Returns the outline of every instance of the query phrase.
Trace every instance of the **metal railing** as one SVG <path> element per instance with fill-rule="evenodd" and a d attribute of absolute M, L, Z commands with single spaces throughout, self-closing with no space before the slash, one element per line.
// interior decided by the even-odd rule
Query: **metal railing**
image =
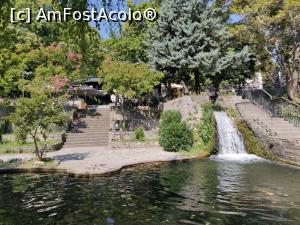
<path fill-rule="evenodd" d="M 272 102 L 273 104 L 274 109 L 273 111 L 274 117 L 278 117 L 283 118 L 289 122 L 289 123 L 293 124 L 297 127 L 300 127 L 300 105 L 299 105 L 284 98 L 273 98 Z"/>
<path fill-rule="evenodd" d="M 249 88 L 251 89 L 244 89 L 242 94 L 243 98 L 246 98 L 255 103 L 261 106 L 267 111 L 271 113 L 273 117 L 283 118 L 285 120 L 297 127 L 300 127 L 300 105 L 299 105 L 284 98 L 280 97 L 274 97 L 269 94 L 269 93 L 262 89 L 253 89 Z"/>

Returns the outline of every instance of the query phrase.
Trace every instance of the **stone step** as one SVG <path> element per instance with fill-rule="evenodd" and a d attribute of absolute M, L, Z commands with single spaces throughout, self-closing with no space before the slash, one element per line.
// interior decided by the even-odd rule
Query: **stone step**
<path fill-rule="evenodd" d="M 95 131 L 95 132 L 88 131 L 84 131 L 81 133 L 67 133 L 67 137 L 71 137 L 82 136 L 90 136 L 94 137 L 100 135 L 108 135 L 108 132 L 107 132 L 103 130 L 99 131 Z"/>
<path fill-rule="evenodd" d="M 261 138 L 267 136 L 271 142 L 280 143 L 280 145 L 283 149 L 283 151 L 277 152 L 280 155 L 286 153 L 285 158 L 300 162 L 300 128 L 295 127 L 295 126 L 282 118 L 274 117 L 260 106 L 252 103 L 242 103 L 236 105 L 242 119 L 244 119 L 247 123 L 257 135 L 264 134 Z M 276 153 L 277 149 L 273 151 Z"/>
<path fill-rule="evenodd" d="M 80 143 L 92 142 L 90 143 L 94 142 L 96 143 L 101 142 L 105 142 L 109 140 L 109 136 L 105 137 L 91 138 L 90 139 L 84 138 L 73 138 L 67 141 L 66 143 L 73 143 L 77 142 L 75 143 L 82 142 Z"/>
<path fill-rule="evenodd" d="M 77 140 L 92 140 L 105 139 L 109 137 L 109 135 L 101 134 L 103 135 L 91 136 L 74 136 L 68 137 L 68 141 Z"/>
<path fill-rule="evenodd" d="M 97 116 L 92 117 L 88 116 L 84 118 L 80 118 L 80 122 L 74 122 L 74 129 L 68 131 L 67 136 L 67 140 L 63 147 L 79 147 L 100 146 L 104 146 L 108 145 L 109 141 L 110 119 L 110 113 L 111 113 L 110 109 L 102 109 L 97 111 L 101 114 L 97 118 Z"/>
<path fill-rule="evenodd" d="M 86 140 L 73 140 L 69 142 L 64 143 L 66 144 L 105 144 L 106 142 L 106 145 L 109 141 L 109 140 L 107 137 L 106 139 Z"/>
<path fill-rule="evenodd" d="M 100 130 L 105 129 L 103 130 L 108 129 L 110 128 L 110 124 L 104 124 L 106 125 L 98 126 L 88 126 L 84 127 L 84 126 L 77 127 L 73 127 L 71 130 L 71 131 L 82 130 Z"/>
<path fill-rule="evenodd" d="M 83 147 L 93 147 L 102 146 L 106 146 L 109 144 L 107 143 L 102 143 L 98 144 L 90 143 L 85 143 L 81 144 L 66 144 L 62 147 L 66 148 L 70 148 Z"/>
<path fill-rule="evenodd" d="M 78 142 L 84 143 L 89 142 L 87 143 L 92 143 L 96 142 L 95 143 L 108 141 L 109 140 L 109 136 L 105 136 L 107 137 L 90 138 L 73 138 L 66 142 L 67 143 L 80 143 Z"/>
<path fill-rule="evenodd" d="M 86 128 L 86 129 L 84 128 L 76 129 L 68 131 L 68 134 L 77 134 L 88 133 L 92 133 L 105 132 L 109 131 L 110 127 L 103 127 L 101 128 Z"/>
<path fill-rule="evenodd" d="M 102 135 L 104 136 L 90 137 L 84 137 L 80 136 L 76 137 L 69 137 L 67 142 L 72 142 L 77 141 L 75 142 L 82 141 L 92 141 L 105 140 L 107 139 L 108 141 L 109 137 L 110 136 L 106 136 Z"/>

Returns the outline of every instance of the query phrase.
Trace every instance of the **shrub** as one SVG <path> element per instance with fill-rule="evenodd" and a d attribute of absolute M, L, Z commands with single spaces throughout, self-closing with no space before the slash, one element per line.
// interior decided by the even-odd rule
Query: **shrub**
<path fill-rule="evenodd" d="M 208 102 L 202 105 L 202 118 L 200 122 L 195 126 L 194 133 L 194 141 L 195 139 L 194 147 L 197 149 L 201 149 L 201 151 L 206 153 L 208 155 L 215 153 L 216 149 L 215 147 L 216 143 L 216 127 L 215 120 L 213 115 L 213 111 L 218 111 L 223 109 L 219 105 L 215 105 L 209 102 Z"/>
<path fill-rule="evenodd" d="M 182 150 L 187 150 L 191 148 L 193 144 L 193 135 L 191 130 L 185 122 L 181 122 L 181 115 L 179 112 L 175 111 L 166 111 L 162 116 L 162 117 L 159 128 L 159 142 L 162 147 L 167 151 L 171 151 L 176 152 Z"/>
<path fill-rule="evenodd" d="M 214 128 L 214 123 L 213 125 L 212 121 L 207 122 L 201 121 L 197 126 L 197 131 L 204 144 L 207 144 L 214 134 L 215 129 Z"/>
<path fill-rule="evenodd" d="M 182 118 L 182 117 L 179 111 L 172 110 L 168 110 L 163 113 L 161 117 L 161 121 L 160 126 L 164 126 L 166 125 L 174 122 L 175 123 L 180 123 Z"/>
<path fill-rule="evenodd" d="M 135 139 L 138 140 L 144 140 L 145 136 L 144 129 L 143 127 L 138 127 L 140 128 L 136 128 L 134 131 L 135 135 Z"/>
<path fill-rule="evenodd" d="M 204 144 L 207 144 L 212 136 L 213 136 L 214 128 L 214 126 L 212 122 L 213 112 L 213 104 L 209 102 L 202 105 L 202 118 L 200 122 L 196 125 L 196 129 L 199 136 Z"/>

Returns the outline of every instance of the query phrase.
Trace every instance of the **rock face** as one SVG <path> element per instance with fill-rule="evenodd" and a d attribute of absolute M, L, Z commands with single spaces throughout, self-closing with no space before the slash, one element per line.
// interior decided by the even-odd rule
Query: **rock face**
<path fill-rule="evenodd" d="M 198 115 L 197 116 L 198 119 L 202 118 L 202 114 L 200 108 L 203 103 L 209 101 L 209 100 L 208 96 L 183 96 L 167 102 L 163 104 L 163 111 L 171 110 L 175 110 L 180 112 L 182 116 L 182 119 L 185 120 L 194 115 Z"/>

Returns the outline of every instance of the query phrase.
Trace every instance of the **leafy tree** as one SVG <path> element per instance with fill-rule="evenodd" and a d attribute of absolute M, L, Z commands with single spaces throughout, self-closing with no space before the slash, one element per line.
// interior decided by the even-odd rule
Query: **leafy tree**
<path fill-rule="evenodd" d="M 114 53 L 114 57 L 122 61 L 128 61 L 134 63 L 142 62 L 147 63 L 148 61 L 146 47 L 145 43 L 147 38 L 147 32 L 149 27 L 153 26 L 153 22 L 145 21 L 131 21 L 129 22 L 125 22 L 119 35 L 112 35 L 112 37 L 104 41 L 104 45 L 107 46 L 109 52 Z M 138 10 L 142 12 L 149 7 L 153 8 L 157 11 L 159 10 L 159 6 L 156 0 L 147 1 L 143 1 L 138 4 L 134 4 L 132 0 L 127 1 L 127 6 L 133 10 Z"/>
<path fill-rule="evenodd" d="M 261 69 L 265 69 L 267 71 L 270 69 L 269 65 L 275 62 L 280 71 L 286 78 L 288 97 L 292 100 L 300 102 L 297 87 L 299 79 L 300 51 L 300 2 L 296 0 L 287 0 L 283 1 L 279 0 L 274 0 L 270 1 L 266 0 L 237 0 L 232 2 L 230 8 L 230 12 L 238 14 L 241 16 L 242 20 L 233 27 L 232 31 L 240 41 L 248 43 L 255 52 L 261 64 Z"/>
<path fill-rule="evenodd" d="M 161 7 L 161 15 L 155 28 L 150 31 L 150 40 L 148 44 L 149 48 L 149 57 L 150 61 L 156 68 L 168 72 L 173 79 L 178 72 L 183 79 L 189 79 L 188 73 L 194 73 L 195 79 L 195 91 L 199 93 L 200 73 L 209 74 L 210 78 L 214 80 L 215 86 L 219 85 L 221 77 L 233 67 L 237 67 L 241 65 L 236 63 L 238 61 L 248 60 L 250 55 L 246 48 L 236 49 L 231 45 L 231 38 L 227 30 L 227 27 L 224 19 L 221 15 L 220 11 L 210 6 L 207 1 L 202 1 L 194 0 L 190 1 L 178 0 L 165 0 Z"/>
<path fill-rule="evenodd" d="M 132 63 L 125 61 L 114 61 L 110 58 L 107 58 L 102 65 L 102 75 L 103 79 L 104 89 L 108 90 L 113 91 L 118 95 L 128 99 L 139 99 L 145 94 L 153 90 L 153 88 L 159 84 L 163 76 L 161 72 L 153 70 L 146 64 L 142 63 Z M 124 103 L 125 98 L 121 103 L 121 113 L 123 116 L 123 122 L 125 118 Z M 121 125 L 124 126 L 124 124 Z"/>
<path fill-rule="evenodd" d="M 102 65 L 104 88 L 108 90 L 113 90 L 116 94 L 125 96 L 130 99 L 135 98 L 140 98 L 144 94 L 152 90 L 154 86 L 158 85 L 163 75 L 162 73 L 154 70 L 151 70 L 147 64 L 141 63 L 136 63 L 136 64 L 124 61 L 114 61 L 110 58 L 107 58 Z"/>
<path fill-rule="evenodd" d="M 100 37 L 98 31 L 87 23 L 79 23 L 71 19 L 67 22 L 47 23 L 33 21 L 32 24 L 25 24 L 21 23 L 13 24 L 9 23 L 9 13 L 5 7 L 14 7 L 18 9 L 22 9 L 28 7 L 35 11 L 42 7 L 46 9 L 60 10 L 67 5 L 61 4 L 57 4 L 56 1 L 32 1 L 19 0 L 17 1 L 4 1 L 0 6 L 3 10 L 5 17 L 1 13 L 0 32 L 0 95 L 4 97 L 17 97 L 21 95 L 23 88 L 37 76 L 45 76 L 49 77 L 58 75 L 72 80 L 80 77 L 95 76 L 103 58 L 103 51 L 100 45 Z M 73 9 L 86 10 L 87 6 L 86 1 L 68 1 L 71 5 Z M 76 58 L 71 56 L 81 56 Z M 12 33 L 13 38 L 9 34 Z"/>
<path fill-rule="evenodd" d="M 29 98 L 21 98 L 16 101 L 15 107 L 15 111 L 9 116 L 10 120 L 14 127 L 16 133 L 21 132 L 22 134 L 26 134 L 30 135 L 33 139 L 35 147 L 35 154 L 37 159 L 42 160 L 44 155 L 48 148 L 48 138 L 50 132 L 59 128 L 63 127 L 68 117 L 63 108 L 63 103 L 62 98 L 58 98 L 52 97 L 39 91 L 39 92 Z M 38 139 L 42 135 L 42 140 Z"/>

